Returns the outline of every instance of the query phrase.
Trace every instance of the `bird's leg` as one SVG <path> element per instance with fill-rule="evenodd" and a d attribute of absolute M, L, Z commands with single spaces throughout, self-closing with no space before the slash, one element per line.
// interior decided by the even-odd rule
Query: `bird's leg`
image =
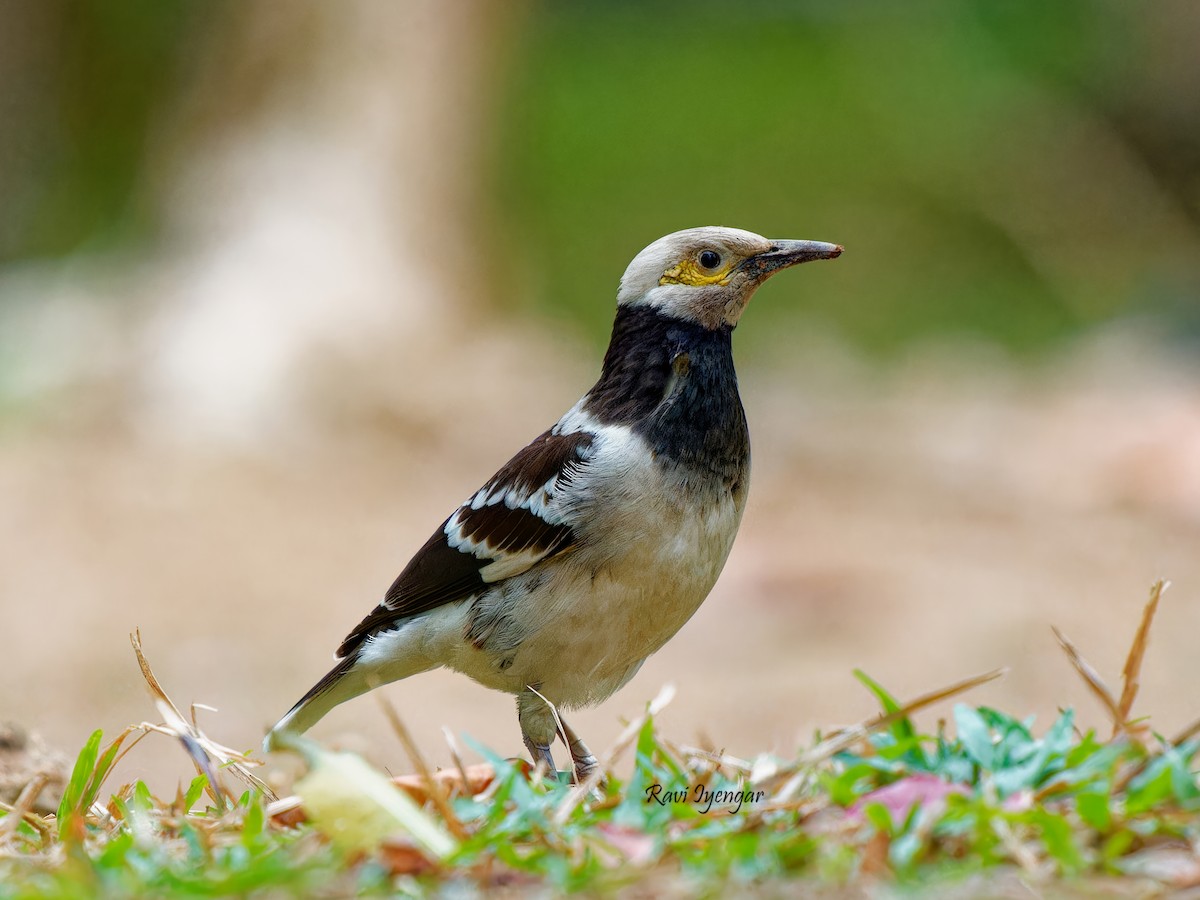
<path fill-rule="evenodd" d="M 524 743 L 535 765 L 542 760 L 545 764 L 547 773 L 553 777 L 557 776 L 556 766 L 552 756 L 550 748 L 548 744 L 539 744 L 529 735 L 523 734 Z"/>
<path fill-rule="evenodd" d="M 583 741 L 564 719 L 560 716 L 559 721 L 561 725 L 560 735 L 570 750 L 574 766 L 575 780 L 577 784 L 583 784 L 599 767 L 598 760 Z"/>
<path fill-rule="evenodd" d="M 545 763 L 549 775 L 557 779 L 557 770 L 549 748 L 557 732 L 553 711 L 542 698 L 528 688 L 517 695 L 518 716 L 524 742 L 535 765 L 540 761 Z"/>

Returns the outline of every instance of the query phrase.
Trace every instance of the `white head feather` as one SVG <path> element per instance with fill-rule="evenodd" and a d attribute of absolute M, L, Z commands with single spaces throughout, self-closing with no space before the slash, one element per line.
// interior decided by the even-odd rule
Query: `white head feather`
<path fill-rule="evenodd" d="M 810 259 L 830 258 L 841 253 L 841 247 L 815 242 L 773 241 L 755 233 L 735 228 L 708 226 L 675 232 L 653 242 L 634 257 L 621 280 L 618 296 L 619 306 L 650 306 L 668 315 L 714 328 L 735 326 L 756 288 L 777 269 Z"/>

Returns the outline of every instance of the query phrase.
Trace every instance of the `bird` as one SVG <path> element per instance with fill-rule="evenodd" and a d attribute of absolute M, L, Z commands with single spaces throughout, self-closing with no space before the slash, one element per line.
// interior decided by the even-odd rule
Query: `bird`
<path fill-rule="evenodd" d="M 560 713 L 601 703 L 621 687 L 690 619 L 713 588 L 732 547 L 746 504 L 750 470 L 749 434 L 732 355 L 731 336 L 757 287 L 785 267 L 840 256 L 841 245 L 810 240 L 772 240 L 742 229 L 708 226 L 668 233 L 635 255 L 619 283 L 615 320 L 598 381 L 558 422 L 523 448 L 445 519 L 375 606 L 338 646 L 335 665 L 272 727 L 264 743 L 268 750 L 287 745 L 285 736 L 305 732 L 332 708 L 377 686 L 440 667 L 455 670 L 490 688 L 515 695 L 521 737 L 534 763 L 557 775 L 550 747 L 557 736 L 571 753 L 573 779 L 582 784 L 599 768 L 596 757 Z"/>

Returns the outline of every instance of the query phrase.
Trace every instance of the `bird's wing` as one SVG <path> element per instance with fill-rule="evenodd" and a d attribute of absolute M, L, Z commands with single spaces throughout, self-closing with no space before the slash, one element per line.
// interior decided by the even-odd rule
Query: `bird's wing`
<path fill-rule="evenodd" d="M 576 536 L 564 514 L 563 496 L 591 454 L 592 435 L 584 431 L 560 435 L 548 430 L 519 452 L 447 520 L 411 560 L 386 593 L 385 598 L 342 643 L 336 655 L 346 657 L 378 630 L 396 621 L 469 596 L 490 584 L 522 573 L 544 560 L 574 547 Z"/>

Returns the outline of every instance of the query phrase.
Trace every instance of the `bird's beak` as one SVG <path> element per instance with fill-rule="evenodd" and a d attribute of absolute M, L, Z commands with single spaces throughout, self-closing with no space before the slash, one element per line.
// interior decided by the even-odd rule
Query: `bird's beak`
<path fill-rule="evenodd" d="M 742 262 L 739 268 L 744 271 L 756 282 L 761 282 L 779 270 L 798 264 L 815 260 L 837 258 L 843 251 L 843 247 L 835 244 L 816 241 L 794 240 L 775 240 L 769 250 L 748 258 Z"/>

